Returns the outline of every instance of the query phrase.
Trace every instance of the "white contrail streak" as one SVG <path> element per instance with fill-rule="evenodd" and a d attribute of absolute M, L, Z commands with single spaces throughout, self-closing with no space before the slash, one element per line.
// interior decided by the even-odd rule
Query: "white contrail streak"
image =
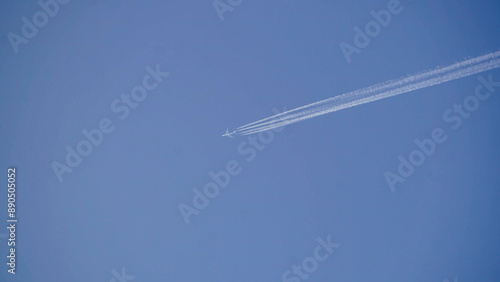
<path fill-rule="evenodd" d="M 500 67 L 500 50 L 493 53 L 456 63 L 446 67 L 442 67 L 429 71 L 399 79 L 389 81 L 365 88 L 350 92 L 317 102 L 291 110 L 241 126 L 235 130 L 235 134 L 240 135 L 246 135 L 268 130 L 287 125 L 318 116 L 343 109 L 367 103 L 424 88 L 476 74 Z"/>

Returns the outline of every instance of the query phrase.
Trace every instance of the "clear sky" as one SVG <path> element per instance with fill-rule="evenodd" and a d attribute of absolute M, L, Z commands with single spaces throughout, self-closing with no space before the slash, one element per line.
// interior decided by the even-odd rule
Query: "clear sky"
<path fill-rule="evenodd" d="M 7 226 L 7 168 L 16 167 L 16 275 L 7 272 L 7 228 L 0 229 L 0 281 L 293 281 L 368 281 L 500 281 L 499 168 L 500 87 L 487 88 L 477 75 L 290 125 L 278 132 L 228 139 L 220 136 L 226 131 L 273 114 L 275 110 L 290 109 L 363 87 L 500 50 L 500 4 L 495 1 L 395 0 L 248 1 L 220 0 L 216 8 L 211 1 L 68 1 L 40 3 L 61 3 L 43 8 L 35 1 L 3 1 L 0 5 L 0 160 L 4 175 L 0 201 L 0 226 Z M 409 176 L 398 175 L 399 156 L 407 160 L 418 147 L 413 140 L 433 139 L 433 131 L 441 129 L 445 137 Z M 391 18 L 374 25 L 369 43 L 363 41 L 356 28 L 364 31 L 379 10 L 392 10 Z M 479 84 L 483 98 L 475 110 L 458 114 L 454 105 L 472 101 Z M 500 70 L 480 74 L 483 80 L 500 81 Z M 385 176 L 388 171 L 405 181 L 394 184 L 393 192 Z M 344 42 L 357 49 L 348 59 L 339 46 Z M 329 240 L 337 245 L 334 250 L 319 246 Z M 131 101 L 131 92 L 139 98 Z"/>

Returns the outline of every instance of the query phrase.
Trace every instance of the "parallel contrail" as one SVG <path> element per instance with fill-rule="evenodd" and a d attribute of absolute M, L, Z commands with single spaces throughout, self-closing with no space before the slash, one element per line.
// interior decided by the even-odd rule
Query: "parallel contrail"
<path fill-rule="evenodd" d="M 336 96 L 288 111 L 262 119 L 237 128 L 234 132 L 235 135 L 245 135 L 252 134 L 280 127 L 325 114 L 347 108 L 402 94 L 450 81 L 480 73 L 500 67 L 500 51 L 499 51 L 453 64 L 449 66 L 437 68 L 433 70 L 409 76 L 408 77 L 389 81 Z"/>

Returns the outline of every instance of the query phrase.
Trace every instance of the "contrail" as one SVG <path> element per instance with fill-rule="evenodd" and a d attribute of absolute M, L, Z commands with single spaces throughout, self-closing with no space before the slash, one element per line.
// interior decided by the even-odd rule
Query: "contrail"
<path fill-rule="evenodd" d="M 332 112 L 409 92 L 465 77 L 480 73 L 500 67 L 500 51 L 499 51 L 460 62 L 444 67 L 439 67 L 433 70 L 413 75 L 403 78 L 389 81 L 336 96 L 272 116 L 253 122 L 237 128 L 233 133 L 236 135 L 245 135 L 252 134 L 280 127 Z"/>

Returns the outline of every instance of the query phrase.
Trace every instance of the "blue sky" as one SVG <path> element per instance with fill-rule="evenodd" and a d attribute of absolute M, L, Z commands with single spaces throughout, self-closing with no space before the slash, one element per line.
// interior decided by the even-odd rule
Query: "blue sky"
<path fill-rule="evenodd" d="M 319 239 L 329 237 L 340 246 L 308 276 L 308 281 L 454 281 L 500 281 L 500 250 L 498 216 L 500 153 L 497 149 L 500 98 L 498 89 L 455 131 L 442 118 L 444 112 L 474 93 L 479 81 L 475 76 L 333 113 L 289 126 L 274 134 L 271 142 L 252 149 L 250 137 L 221 138 L 223 132 L 273 114 L 273 109 L 293 108 L 387 80 L 449 64 L 500 49 L 498 12 L 500 4 L 489 1 L 399 1 L 402 9 L 349 64 L 339 47 L 342 41 L 353 45 L 356 27 L 364 28 L 373 18 L 369 11 L 385 9 L 390 1 L 243 1 L 220 19 L 211 1 L 116 1 L 112 0 L 61 3 L 57 14 L 16 52 L 7 36 L 12 32 L 22 36 L 23 16 L 30 20 L 42 8 L 34 1 L 2 3 L 0 11 L 0 78 L 1 92 L 0 151 L 2 168 L 17 167 L 18 260 L 16 276 L 9 274 L 5 263 L 0 272 L 1 281 L 119 281 L 113 273 L 123 269 L 137 281 L 283 281 L 282 274 L 313 254 Z M 449 138 L 392 193 L 384 177 L 384 171 L 397 171 L 399 154 L 407 157 L 416 147 L 413 140 L 429 138 L 435 128 L 443 128 Z M 65 173 L 61 183 L 52 166 L 53 162 L 65 163 L 67 145 L 75 149 L 85 137 L 80 131 L 95 129 L 107 117 L 115 127 L 71 173 Z M 241 170 L 187 225 L 179 209 L 179 204 L 192 205 L 194 187 L 201 190 L 212 181 L 209 173 L 222 171 L 233 160 Z M 171 73 L 122 121 L 110 104 L 142 83 L 149 67 Z M 0 250 L 4 263 L 9 252 L 4 238 L 0 237 Z M 0 211 L 7 217 L 7 190 L 0 199 Z M 500 81 L 499 70 L 481 74 Z"/>

